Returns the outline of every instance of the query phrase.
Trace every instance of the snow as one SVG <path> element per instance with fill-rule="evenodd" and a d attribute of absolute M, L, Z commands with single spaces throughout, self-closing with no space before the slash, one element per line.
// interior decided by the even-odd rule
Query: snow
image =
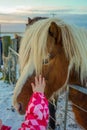
<path fill-rule="evenodd" d="M 58 124 L 58 126 L 56 130 L 64 130 L 64 123 L 65 109 L 65 102 L 66 94 L 65 93 L 63 94 L 60 96 L 59 95 L 57 107 L 56 117 L 57 121 L 56 124 Z M 68 105 L 68 111 L 67 116 L 66 127 L 67 129 L 65 130 L 85 130 L 76 122 L 74 113 L 72 111 L 72 104 L 69 100 Z"/>
<path fill-rule="evenodd" d="M 0 119 L 2 119 L 3 123 L 4 124 L 10 126 L 12 126 L 12 130 L 16 130 L 20 127 L 21 123 L 24 119 L 24 116 L 19 115 L 13 107 L 12 104 L 12 98 L 13 94 L 14 86 L 11 85 L 3 82 L 4 81 L 0 81 Z"/>
<path fill-rule="evenodd" d="M 12 126 L 12 130 L 17 130 L 20 126 L 24 119 L 24 116 L 19 115 L 13 107 L 12 104 L 12 98 L 13 94 L 14 86 L 6 83 L 2 80 L 0 80 L 0 119 L 2 119 L 3 123 L 4 124 L 10 126 Z M 64 111 L 65 107 L 65 98 L 64 96 L 66 95 L 63 95 L 59 97 L 58 103 L 57 110 L 56 114 L 57 122 L 56 121 L 57 126 L 56 130 L 63 130 L 64 128 L 64 115 L 65 109 Z M 82 129 L 81 129 L 79 125 L 74 121 L 71 118 L 67 117 L 67 130 L 84 130 Z M 69 102 L 68 107 L 68 114 L 71 115 L 72 118 L 75 119 L 74 114 L 72 111 L 72 106 L 71 102 Z M 2 77 L 2 75 L 0 72 L 0 77 Z"/>

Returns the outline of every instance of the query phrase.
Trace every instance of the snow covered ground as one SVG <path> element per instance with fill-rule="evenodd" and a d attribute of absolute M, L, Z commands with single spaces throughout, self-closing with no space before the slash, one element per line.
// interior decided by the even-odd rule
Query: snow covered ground
<path fill-rule="evenodd" d="M 17 130 L 20 126 L 21 122 L 24 120 L 24 116 L 19 115 L 15 110 L 12 105 L 12 98 L 13 94 L 14 86 L 8 84 L 3 82 L 4 81 L 0 81 L 0 119 L 2 119 L 3 123 L 4 124 L 10 126 L 12 126 L 12 130 Z"/>
<path fill-rule="evenodd" d="M 15 110 L 12 105 L 12 98 L 13 94 L 14 86 L 11 85 L 3 82 L 3 80 L 0 80 L 0 119 L 4 120 L 3 121 L 3 124 L 7 125 L 12 126 L 12 130 L 17 130 L 20 126 L 21 122 L 24 120 L 24 116 L 19 115 Z M 64 120 L 64 116 L 65 100 L 64 95 L 63 95 L 59 97 L 59 99 L 58 103 L 56 116 L 57 118 L 57 124 L 61 124 L 55 129 L 58 130 L 63 130 L 64 128 L 63 129 L 64 123 L 63 124 Z M 77 123 L 75 122 L 70 118 L 68 116 L 67 125 L 67 130 L 84 130 L 82 129 L 81 129 L 79 125 L 75 124 Z M 72 118 L 74 118 L 74 114 L 72 112 L 72 107 L 70 102 L 69 101 L 68 110 L 69 111 L 68 114 L 71 115 Z M 1 77 L 1 72 L 0 75 Z"/>
<path fill-rule="evenodd" d="M 65 109 L 65 97 L 66 99 L 65 94 L 64 94 L 60 96 L 59 97 L 58 102 L 56 115 L 57 123 L 58 125 L 59 123 L 59 125 L 56 130 L 64 130 L 64 123 Z M 72 111 L 72 104 L 69 100 L 68 105 L 68 109 L 67 118 L 66 127 L 67 129 L 65 130 L 85 130 L 76 122 L 74 113 Z"/>

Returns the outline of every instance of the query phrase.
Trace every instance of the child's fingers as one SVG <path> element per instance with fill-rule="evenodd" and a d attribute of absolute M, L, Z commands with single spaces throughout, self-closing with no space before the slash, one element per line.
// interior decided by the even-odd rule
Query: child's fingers
<path fill-rule="evenodd" d="M 35 88 L 35 85 L 32 83 L 31 82 L 32 90 L 36 89 Z"/>
<path fill-rule="evenodd" d="M 36 76 L 35 77 L 35 83 L 36 87 L 38 84 L 38 80 Z"/>
<path fill-rule="evenodd" d="M 43 83 L 42 82 L 42 78 L 40 74 L 39 76 L 39 84 Z"/>
<path fill-rule="evenodd" d="M 45 79 L 44 76 L 42 82 L 45 88 L 46 82 L 45 84 Z"/>

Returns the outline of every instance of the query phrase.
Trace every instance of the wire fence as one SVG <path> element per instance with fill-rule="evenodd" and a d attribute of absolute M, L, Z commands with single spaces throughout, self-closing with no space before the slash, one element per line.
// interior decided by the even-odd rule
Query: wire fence
<path fill-rule="evenodd" d="M 62 111 L 64 115 L 63 119 L 61 119 L 60 123 L 57 122 L 57 118 L 60 118 L 57 116 L 57 112 L 56 115 L 56 119 L 55 119 L 51 116 L 50 115 L 51 120 L 53 120 L 55 122 L 56 128 L 54 129 L 59 130 L 67 130 L 67 120 L 69 117 L 72 121 L 77 122 L 73 119 L 72 114 L 71 116 L 69 112 L 68 114 L 68 109 L 69 95 L 70 90 L 68 89 L 72 88 L 82 93 L 87 95 L 87 89 L 85 88 L 83 88 L 79 86 L 67 85 L 66 89 L 65 100 L 65 106 L 63 110 Z M 11 84 L 16 83 L 20 74 L 19 75 L 18 60 L 19 54 L 13 49 L 10 47 L 9 48 L 9 54 L 11 58 L 10 57 L 9 66 L 9 76 L 10 82 Z M 82 108 L 76 104 L 73 103 L 73 105 L 82 111 L 87 113 L 87 110 L 86 110 Z M 49 125 L 48 130 L 53 130 Z M 15 70 L 13 72 L 17 72 L 13 74 L 12 74 L 12 70 Z M 55 106 L 52 102 L 48 101 L 54 106 L 55 108 Z M 61 124 L 63 124 L 63 129 L 61 129 Z M 82 130 L 84 129 L 80 126 L 78 127 Z M 10 61 L 13 60 L 14 60 L 14 62 Z M 12 66 L 11 68 L 11 64 L 12 62 Z M 13 82 L 14 80 L 15 78 L 15 82 Z M 15 69 L 12 69 L 13 68 Z"/>
<path fill-rule="evenodd" d="M 67 117 L 71 118 L 72 120 L 72 121 L 76 122 L 72 117 L 69 113 L 68 115 L 68 104 L 69 98 L 70 88 L 72 88 L 82 93 L 87 95 L 87 89 L 76 85 L 67 85 L 66 95 L 65 106 L 65 111 L 64 124 L 64 130 L 68 129 L 66 127 L 67 121 Z M 86 110 L 74 103 L 71 104 L 73 105 L 80 110 L 87 113 L 87 110 Z M 83 130 L 83 126 L 82 128 L 79 124 L 79 128 L 82 130 Z M 78 97 L 77 96 L 77 98 L 78 98 Z"/>
<path fill-rule="evenodd" d="M 72 115 L 73 114 L 69 114 L 71 113 L 67 111 L 70 111 L 68 109 L 69 97 L 69 93 L 70 93 L 69 89 L 72 88 L 82 93 L 87 95 L 87 88 L 85 88 L 75 85 L 68 85 L 66 88 L 66 92 L 64 97 L 64 95 L 60 98 L 64 99 L 65 97 L 65 105 L 64 109 L 61 110 L 64 116 L 63 115 L 63 119 L 62 116 L 60 117 L 62 121 L 63 122 L 56 123 L 57 122 L 57 118 L 60 116 L 55 116 L 57 117 L 55 121 L 56 127 L 56 130 L 67 130 L 67 122 L 70 118 L 75 124 L 77 123 L 75 119 Z M 87 113 L 87 110 L 81 107 L 74 103 L 71 104 L 73 105 L 80 110 L 86 113 Z M 76 129 L 77 130 L 77 128 L 78 127 L 79 130 L 83 130 L 85 129 L 81 126 L 77 124 L 78 125 L 74 127 L 76 127 L 76 128 L 73 129 L 75 130 Z M 54 119 L 53 120 L 54 122 Z"/>

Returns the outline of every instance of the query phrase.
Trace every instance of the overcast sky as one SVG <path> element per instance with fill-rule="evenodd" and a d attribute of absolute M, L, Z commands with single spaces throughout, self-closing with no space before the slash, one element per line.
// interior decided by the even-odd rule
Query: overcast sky
<path fill-rule="evenodd" d="M 54 14 L 87 14 L 87 0 L 0 0 L 0 23 L 24 23 L 26 22 L 26 18 L 29 16 L 33 17 L 38 15 L 42 16 L 41 15 L 45 16 L 43 15 L 47 15 L 51 16 L 54 12 Z"/>
<path fill-rule="evenodd" d="M 53 14 L 57 17 L 62 17 L 66 19 L 64 20 L 75 21 L 73 22 L 81 24 L 81 21 L 84 22 L 84 26 L 87 22 L 87 0 L 0 0 L 0 22 L 1 24 L 14 23 L 19 23 L 25 24 L 27 21 L 27 17 L 45 16 L 52 17 L 53 15 Z M 6 31 L 6 26 L 3 25 L 3 26 L 5 29 Z M 85 19 L 84 20 L 84 21 L 81 20 Z"/>

